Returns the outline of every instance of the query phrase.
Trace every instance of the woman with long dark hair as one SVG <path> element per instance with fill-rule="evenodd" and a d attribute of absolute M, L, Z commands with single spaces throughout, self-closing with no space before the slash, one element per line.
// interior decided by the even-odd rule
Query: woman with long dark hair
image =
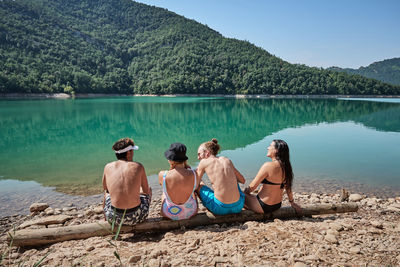
<path fill-rule="evenodd" d="M 291 205 L 297 213 L 301 213 L 301 207 L 294 202 L 292 191 L 293 173 L 290 161 L 289 148 L 286 142 L 282 140 L 273 140 L 268 148 L 267 157 L 271 158 L 272 162 L 268 162 L 264 163 L 253 180 L 244 191 L 245 195 L 245 208 L 252 210 L 258 213 L 270 213 L 280 208 L 283 196 L 283 191 L 285 190 Z M 263 184 L 257 195 L 250 194 L 261 184 Z"/>

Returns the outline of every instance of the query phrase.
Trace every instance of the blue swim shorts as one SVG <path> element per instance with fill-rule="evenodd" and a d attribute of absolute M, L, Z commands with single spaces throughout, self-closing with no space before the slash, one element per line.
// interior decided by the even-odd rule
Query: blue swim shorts
<path fill-rule="evenodd" d="M 204 185 L 203 185 L 200 190 L 199 192 L 199 196 L 204 206 L 215 215 L 223 215 L 235 213 L 239 213 L 241 212 L 244 205 L 245 200 L 245 196 L 238 184 L 238 188 L 240 195 L 240 197 L 238 201 L 234 203 L 228 204 L 223 203 L 217 199 L 214 195 L 214 191 L 210 188 Z"/>

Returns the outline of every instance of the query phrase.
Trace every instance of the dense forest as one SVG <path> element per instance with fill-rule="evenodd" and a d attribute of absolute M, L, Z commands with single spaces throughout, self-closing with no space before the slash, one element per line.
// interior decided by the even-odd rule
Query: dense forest
<path fill-rule="evenodd" d="M 400 87 L 387 84 L 357 75 L 308 67 L 304 65 L 290 64 L 270 54 L 266 51 L 248 42 L 227 38 L 206 26 L 163 9 L 149 6 L 128 0 L 0 0 L 0 93 L 54 93 L 59 92 L 80 93 L 175 94 L 372 94 L 400 94 Z"/>
<path fill-rule="evenodd" d="M 344 69 L 337 67 L 333 67 L 327 69 L 331 70 L 345 72 L 351 74 L 356 74 L 364 76 L 370 78 L 379 80 L 383 82 L 388 83 L 395 85 L 400 85 L 400 58 L 391 58 L 393 59 L 382 60 L 384 61 L 375 62 L 366 67 L 361 67 L 357 69 L 345 68 Z"/>

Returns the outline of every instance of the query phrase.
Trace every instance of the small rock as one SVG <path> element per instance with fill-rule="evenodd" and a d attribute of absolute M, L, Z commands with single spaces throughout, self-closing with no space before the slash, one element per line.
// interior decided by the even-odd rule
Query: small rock
<path fill-rule="evenodd" d="M 88 209 L 90 210 L 87 210 L 83 213 L 87 216 L 91 216 L 95 213 L 94 210 Z"/>
<path fill-rule="evenodd" d="M 74 207 L 65 207 L 61 210 L 64 212 L 75 210 L 77 209 Z"/>
<path fill-rule="evenodd" d="M 94 250 L 96 248 L 93 246 L 88 246 L 87 248 L 86 246 L 86 251 L 88 251 L 89 252 Z"/>
<path fill-rule="evenodd" d="M 320 259 L 315 255 L 309 255 L 305 257 L 304 256 L 303 260 L 308 261 L 317 261 Z"/>
<path fill-rule="evenodd" d="M 358 254 L 362 251 L 361 250 L 359 246 L 355 246 L 355 247 L 350 248 L 349 252 L 350 250 L 350 253 L 356 254 Z"/>
<path fill-rule="evenodd" d="M 225 263 L 229 262 L 229 259 L 222 257 L 215 257 L 213 261 L 213 266 L 217 266 L 218 263 Z"/>
<path fill-rule="evenodd" d="M 44 211 L 46 215 L 53 215 L 54 214 L 54 210 L 53 209 L 49 207 L 50 208 L 48 208 Z"/>
<path fill-rule="evenodd" d="M 164 260 L 162 262 L 161 260 L 161 265 L 159 266 L 164 267 L 171 267 L 171 264 Z"/>
<path fill-rule="evenodd" d="M 45 210 L 50 206 L 46 203 L 33 203 L 30 207 L 30 212 L 40 212 Z"/>
<path fill-rule="evenodd" d="M 342 224 L 338 223 L 331 223 L 330 226 L 330 228 L 335 230 L 338 231 L 342 231 L 344 228 Z"/>
<path fill-rule="evenodd" d="M 339 234 L 340 233 L 336 230 L 334 229 L 330 229 L 328 230 L 327 231 L 327 235 L 331 235 L 338 236 Z"/>
<path fill-rule="evenodd" d="M 195 247 L 200 243 L 200 239 L 197 239 L 189 246 L 193 248 Z"/>
<path fill-rule="evenodd" d="M 149 256 L 151 258 L 155 259 L 162 255 L 168 254 L 167 253 L 167 251 L 163 250 L 155 250 L 151 252 Z"/>
<path fill-rule="evenodd" d="M 54 210 L 54 215 L 58 215 L 62 213 L 61 209 L 57 208 L 55 209 Z"/>
<path fill-rule="evenodd" d="M 131 263 L 136 263 L 141 260 L 141 255 L 132 255 L 131 257 L 130 255 L 128 262 Z"/>
<path fill-rule="evenodd" d="M 367 231 L 365 230 L 358 230 L 357 233 L 359 235 L 366 235 L 367 233 Z"/>
<path fill-rule="evenodd" d="M 382 234 L 383 232 L 383 230 L 375 228 L 369 228 L 368 231 L 368 233 L 375 234 Z"/>
<path fill-rule="evenodd" d="M 98 214 L 102 214 L 103 212 L 103 208 L 101 207 L 96 207 L 95 209 L 94 207 L 94 211 L 93 209 L 94 213 Z"/>
<path fill-rule="evenodd" d="M 14 253 L 10 254 L 10 259 L 16 259 L 20 256 L 19 253 Z"/>
<path fill-rule="evenodd" d="M 62 224 L 69 220 L 71 220 L 73 217 L 65 215 L 55 215 L 51 216 L 45 217 L 39 219 L 28 221 L 25 222 L 18 227 L 21 229 L 22 229 L 32 225 L 43 225 L 58 224 Z"/>
<path fill-rule="evenodd" d="M 307 265 L 305 263 L 301 262 L 297 262 L 292 266 L 295 267 L 307 267 Z"/>
<path fill-rule="evenodd" d="M 349 199 L 349 201 L 353 202 L 357 202 L 363 199 L 363 198 L 364 197 L 359 194 L 350 194 Z"/>
<path fill-rule="evenodd" d="M 370 222 L 372 226 L 373 226 L 379 229 L 383 229 L 383 225 L 382 222 L 381 222 L 374 220 Z"/>
<path fill-rule="evenodd" d="M 160 267 L 160 259 L 150 259 L 148 262 L 148 266 L 151 267 Z"/>
<path fill-rule="evenodd" d="M 333 244 L 337 244 L 338 242 L 338 241 L 336 237 L 336 236 L 329 234 L 328 233 L 325 237 L 325 240 Z"/>

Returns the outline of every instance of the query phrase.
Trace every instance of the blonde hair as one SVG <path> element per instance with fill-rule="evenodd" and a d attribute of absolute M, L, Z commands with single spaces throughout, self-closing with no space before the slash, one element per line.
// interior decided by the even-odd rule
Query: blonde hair
<path fill-rule="evenodd" d="M 218 153 L 220 149 L 220 145 L 218 144 L 218 140 L 214 138 L 212 138 L 211 141 L 206 142 L 201 145 L 202 146 L 203 146 L 205 150 L 209 151 L 212 155 L 216 156 Z"/>

